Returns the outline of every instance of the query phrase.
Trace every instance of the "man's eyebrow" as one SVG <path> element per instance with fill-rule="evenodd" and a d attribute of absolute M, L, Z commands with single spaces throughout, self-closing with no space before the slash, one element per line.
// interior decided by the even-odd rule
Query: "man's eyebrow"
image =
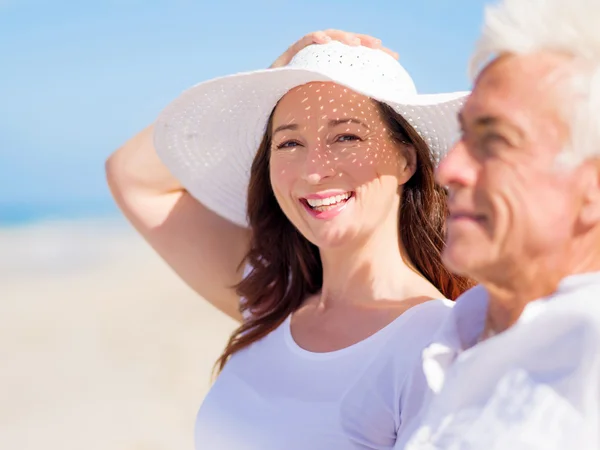
<path fill-rule="evenodd" d="M 501 117 L 496 116 L 492 115 L 485 115 L 476 118 L 472 123 L 471 126 L 477 128 L 489 128 L 500 127 L 505 129 L 508 131 L 516 134 L 518 138 L 522 139 L 524 135 L 522 130 Z M 458 119 L 462 130 L 466 127 L 466 121 L 462 112 L 458 112 Z"/>

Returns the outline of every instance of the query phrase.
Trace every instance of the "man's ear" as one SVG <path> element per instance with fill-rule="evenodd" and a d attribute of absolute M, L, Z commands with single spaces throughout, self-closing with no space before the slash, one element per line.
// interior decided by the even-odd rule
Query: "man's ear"
<path fill-rule="evenodd" d="M 583 225 L 588 226 L 594 226 L 600 222 L 600 158 L 596 158 L 585 162 L 582 168 L 582 175 L 581 180 L 583 183 L 584 195 L 583 202 L 580 214 L 580 219 Z"/>

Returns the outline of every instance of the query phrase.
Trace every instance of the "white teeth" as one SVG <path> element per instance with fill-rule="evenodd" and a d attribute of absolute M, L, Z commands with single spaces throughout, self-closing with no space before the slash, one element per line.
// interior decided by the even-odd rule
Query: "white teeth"
<path fill-rule="evenodd" d="M 314 208 L 322 206 L 328 206 L 336 204 L 346 200 L 350 197 L 351 194 L 349 192 L 342 195 L 332 196 L 327 198 L 321 199 L 306 199 L 307 203 Z"/>

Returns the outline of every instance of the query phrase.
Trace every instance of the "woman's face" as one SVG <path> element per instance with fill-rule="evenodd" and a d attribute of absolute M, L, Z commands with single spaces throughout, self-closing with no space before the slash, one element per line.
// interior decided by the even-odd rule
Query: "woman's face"
<path fill-rule="evenodd" d="M 273 191 L 280 206 L 288 218 L 305 237 L 320 248 L 337 247 L 351 241 L 369 239 L 377 230 L 388 228 L 397 231 L 398 211 L 402 186 L 414 172 L 414 150 L 393 140 L 375 102 L 364 96 L 332 83 L 314 82 L 293 89 L 282 98 L 274 112 L 270 156 L 270 175 Z"/>

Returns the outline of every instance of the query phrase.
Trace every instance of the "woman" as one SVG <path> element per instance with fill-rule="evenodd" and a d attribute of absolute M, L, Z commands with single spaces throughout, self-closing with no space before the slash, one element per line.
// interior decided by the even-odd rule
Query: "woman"
<path fill-rule="evenodd" d="M 219 361 L 220 374 L 198 414 L 196 426 L 197 448 L 215 449 L 390 449 L 419 404 L 424 384 L 421 377 L 408 378 L 416 359 L 449 309 L 447 298 L 456 298 L 467 286 L 467 281 L 451 275 L 442 267 L 440 256 L 446 212 L 444 191 L 433 182 L 434 160 L 443 153 L 453 137 L 455 115 L 464 95 L 418 96 L 406 71 L 370 37 L 331 31 L 326 35 L 310 35 L 291 47 L 277 62 L 279 68 L 215 79 L 188 90 L 165 110 L 154 126 L 156 150 L 166 166 L 161 165 L 151 143 L 152 128 L 132 140 L 111 157 L 107 166 L 111 188 L 121 208 L 145 238 L 184 280 L 213 305 L 241 321 Z"/>

